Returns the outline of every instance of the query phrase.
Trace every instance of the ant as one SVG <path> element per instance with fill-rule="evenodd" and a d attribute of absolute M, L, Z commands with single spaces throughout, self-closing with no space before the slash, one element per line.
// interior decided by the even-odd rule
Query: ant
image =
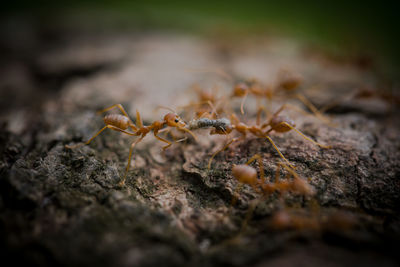
<path fill-rule="evenodd" d="M 149 132 L 153 131 L 154 137 L 160 141 L 168 144 L 162 147 L 163 152 L 173 144 L 169 141 L 158 136 L 159 131 L 166 127 L 176 128 L 181 131 L 187 132 L 193 136 L 195 140 L 197 140 L 196 136 L 189 129 L 185 128 L 186 124 L 176 113 L 168 113 L 159 121 L 154 121 L 150 126 L 144 126 L 138 109 L 136 112 L 136 126 L 132 121 L 124 109 L 121 104 L 116 104 L 97 112 L 99 114 L 106 112 L 116 107 L 121 111 L 123 115 L 117 114 L 109 114 L 104 117 L 104 121 L 106 125 L 91 138 L 87 142 L 71 146 L 67 145 L 65 147 L 69 149 L 73 149 L 83 145 L 87 145 L 102 132 L 106 129 L 109 129 L 124 133 L 130 136 L 140 136 L 130 146 L 128 161 L 123 179 L 120 183 L 120 185 L 124 185 L 129 170 L 132 157 L 132 153 L 134 148 Z M 130 128 L 134 131 L 132 132 L 126 131 Z"/>
<path fill-rule="evenodd" d="M 291 168 L 285 163 L 281 162 L 278 163 L 275 175 L 275 181 L 272 183 L 266 183 L 265 175 L 261 156 L 258 154 L 256 154 L 248 160 L 245 164 L 237 165 L 232 166 L 232 173 L 235 178 L 239 181 L 241 185 L 246 184 L 250 185 L 255 191 L 259 193 L 268 194 L 272 193 L 276 191 L 291 191 L 296 192 L 303 195 L 310 196 L 314 195 L 314 189 L 306 182 Z M 281 181 L 279 178 L 280 171 L 282 168 L 287 170 L 289 175 L 293 177 L 292 181 L 287 180 Z M 248 165 L 251 163 L 257 159 L 259 166 L 260 178 L 258 178 L 256 169 Z"/>
<path fill-rule="evenodd" d="M 234 206 L 237 199 L 236 193 L 240 190 L 243 185 L 248 184 L 258 193 L 264 195 L 273 193 L 277 191 L 282 192 L 290 191 L 296 193 L 306 196 L 311 196 L 315 194 L 314 189 L 303 179 L 286 164 L 281 162 L 278 163 L 275 175 L 275 179 L 274 183 L 266 182 L 262 160 L 260 154 L 256 154 L 248 160 L 245 164 L 233 165 L 232 172 L 234 178 L 238 180 L 239 184 L 234 191 L 232 199 L 231 206 Z M 258 201 L 251 203 L 245 219 L 242 224 L 242 230 L 246 227 L 247 223 L 250 219 L 253 212 L 258 203 Z M 289 172 L 285 180 L 279 180 L 280 170 L 283 168 Z M 258 160 L 260 176 L 258 177 L 256 169 L 248 165 L 256 160 Z M 290 175 L 294 178 L 291 180 L 288 179 Z"/>
<path fill-rule="evenodd" d="M 251 94 L 257 97 L 262 97 L 260 98 L 267 97 L 268 99 L 272 98 L 272 92 L 269 88 L 265 88 L 263 89 L 261 85 L 256 81 L 255 80 L 252 80 L 244 82 L 239 82 L 234 85 L 233 90 L 231 96 L 232 98 L 236 97 L 238 98 L 242 98 L 242 100 L 240 105 L 240 109 L 242 116 L 244 113 L 244 104 L 246 99 L 249 94 Z M 258 106 L 260 106 L 259 103 Z"/>
<path fill-rule="evenodd" d="M 231 98 L 242 98 L 240 109 L 241 114 L 244 115 L 244 104 L 247 97 L 250 94 L 257 98 L 257 105 L 258 109 L 257 114 L 258 119 L 262 111 L 267 111 L 260 104 L 260 100 L 264 98 L 270 101 L 275 97 L 279 97 L 279 93 L 283 93 L 284 98 L 291 97 L 299 100 L 320 120 L 328 124 L 332 124 L 329 118 L 323 115 L 323 112 L 319 110 L 302 94 L 296 92 L 300 87 L 304 80 L 304 78 L 299 74 L 292 72 L 287 69 L 281 69 L 277 75 L 277 80 L 274 86 L 268 86 L 262 85 L 256 78 L 244 80 L 236 78 L 219 69 L 214 70 L 203 69 L 191 70 L 189 71 L 214 73 L 230 82 L 234 82 Z M 204 94 L 200 91 L 197 91 L 200 99 L 206 99 L 200 96 L 211 96 L 211 94 Z M 292 107 L 303 113 L 310 114 L 295 106 Z M 216 98 L 212 98 L 214 102 Z M 211 101 L 211 98 L 207 99 Z"/>
<path fill-rule="evenodd" d="M 264 138 L 268 140 L 272 145 L 278 153 L 281 158 L 291 167 L 295 170 L 295 168 L 283 155 L 275 144 L 273 140 L 269 137 L 269 133 L 273 131 L 280 133 L 284 133 L 293 130 L 301 136 L 314 144 L 326 149 L 331 148 L 331 146 L 326 146 L 319 143 L 311 139 L 295 128 L 295 123 L 291 119 L 286 116 L 279 116 L 279 113 L 285 109 L 286 105 L 284 104 L 275 112 L 267 122 L 261 125 L 257 124 L 258 125 L 249 126 L 240 121 L 235 114 L 232 114 L 231 117 L 233 124 L 229 125 L 225 125 L 224 129 L 219 129 L 215 128 L 211 130 L 210 135 L 215 134 L 226 135 L 230 134 L 234 129 L 241 134 L 241 137 L 233 138 L 225 144 L 225 146 L 219 150 L 216 151 L 211 157 L 208 163 L 208 168 L 210 169 L 213 158 L 219 153 L 223 151 L 229 147 L 233 143 L 246 138 L 247 134 L 250 133 L 259 138 Z M 268 126 L 269 130 L 265 130 Z"/>
<path fill-rule="evenodd" d="M 275 86 L 265 86 L 263 85 L 255 79 L 249 79 L 241 81 L 220 70 L 214 70 L 201 69 L 197 70 L 191 70 L 198 72 L 207 72 L 214 73 L 222 77 L 231 82 L 234 82 L 233 90 L 230 97 L 232 98 L 237 97 L 242 99 L 240 107 L 240 111 L 243 116 L 244 112 L 244 104 L 246 99 L 249 94 L 253 95 L 257 97 L 258 115 L 264 110 L 260 105 L 260 98 L 265 98 L 271 101 L 274 97 L 279 95 L 279 92 L 284 92 L 285 97 L 291 96 L 301 101 L 317 118 L 326 123 L 331 123 L 329 119 L 328 119 L 303 95 L 299 93 L 294 93 L 300 86 L 304 79 L 301 75 L 292 72 L 286 69 L 281 69 L 278 73 L 278 80 Z M 215 101 L 215 97 L 212 95 L 203 91 L 196 90 L 200 99 L 206 100 L 211 102 Z M 301 110 L 302 114 L 307 112 Z M 295 106 L 296 109 L 299 109 Z"/>
<path fill-rule="evenodd" d="M 330 123 L 330 120 L 323 116 L 321 111 L 318 110 L 303 94 L 295 92 L 300 86 L 303 81 L 303 77 L 301 75 L 282 69 L 278 74 L 278 80 L 275 86 L 265 86 L 260 84 L 256 79 L 252 79 L 248 81 L 244 82 L 240 82 L 234 85 L 233 90 L 231 97 L 235 97 L 242 98 L 240 109 L 242 116 L 244 113 L 244 103 L 248 95 L 250 94 L 257 97 L 258 107 L 257 115 L 258 119 L 263 110 L 265 110 L 260 104 L 260 98 L 266 98 L 267 100 L 271 100 L 275 97 L 279 96 L 279 92 L 283 92 L 283 96 L 296 98 L 306 106 L 317 118 L 326 123 Z M 291 106 L 296 109 L 300 109 L 296 106 Z M 302 110 L 300 111 L 303 113 L 308 113 Z"/>
<path fill-rule="evenodd" d="M 198 102 L 191 102 L 190 104 L 179 107 L 185 109 L 193 109 L 195 113 L 195 118 L 202 118 L 215 119 L 218 115 L 219 112 L 223 112 L 223 108 L 219 106 L 221 98 L 217 98 L 218 88 L 220 87 L 215 87 L 211 90 L 216 92 L 211 92 L 208 90 L 201 89 L 198 85 L 194 85 L 193 88 L 196 92 L 198 100 Z"/>

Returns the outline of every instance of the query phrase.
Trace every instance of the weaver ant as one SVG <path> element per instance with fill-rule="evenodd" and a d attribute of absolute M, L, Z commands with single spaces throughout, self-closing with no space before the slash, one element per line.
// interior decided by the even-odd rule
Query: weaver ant
<path fill-rule="evenodd" d="M 223 109 L 219 107 L 218 101 L 222 98 L 218 98 L 217 95 L 218 87 L 213 88 L 214 94 L 208 90 L 201 89 L 198 85 L 194 85 L 193 87 L 197 94 L 198 102 L 191 102 L 190 104 L 179 107 L 185 109 L 193 109 L 195 114 L 194 116 L 196 119 L 201 118 L 215 119 L 218 115 L 219 112 L 223 112 Z"/>
<path fill-rule="evenodd" d="M 248 184 L 258 193 L 264 195 L 270 194 L 276 192 L 285 192 L 289 191 L 306 196 L 311 196 L 315 194 L 313 187 L 312 187 L 286 164 L 281 162 L 278 163 L 275 175 L 275 182 L 266 182 L 262 160 L 260 154 L 256 154 L 248 160 L 245 164 L 233 165 L 232 169 L 232 173 L 235 179 L 237 179 L 239 183 L 234 191 L 231 206 L 233 206 L 237 199 L 236 194 L 244 184 Z M 258 201 L 256 202 L 252 202 L 250 206 L 245 219 L 242 225 L 243 230 L 247 223 L 249 221 L 254 210 L 257 205 Z M 256 169 L 248 165 L 256 160 L 258 160 L 260 176 L 258 177 Z M 288 174 L 285 180 L 279 180 L 280 172 L 282 168 L 287 170 Z M 289 180 L 289 176 L 293 176 L 293 180 Z"/>
<path fill-rule="evenodd" d="M 300 86 L 304 79 L 301 75 L 290 71 L 286 69 L 281 69 L 277 75 L 277 83 L 273 86 L 265 86 L 255 79 L 250 79 L 242 81 L 231 76 L 220 70 L 195 70 L 199 72 L 207 72 L 214 73 L 230 81 L 234 81 L 234 83 L 231 98 L 242 98 L 240 106 L 240 111 L 243 116 L 244 112 L 244 104 L 247 97 L 250 94 L 257 97 L 258 112 L 257 117 L 258 119 L 263 109 L 260 104 L 260 99 L 265 98 L 269 100 L 279 96 L 282 91 L 285 98 L 289 97 L 293 97 L 299 100 L 319 119 L 324 122 L 330 124 L 330 120 L 325 117 L 303 94 L 295 92 Z M 302 114 L 307 112 L 301 110 Z M 212 98 L 214 102 L 216 98 Z M 299 109 L 295 105 L 294 108 Z M 198 95 L 201 96 L 201 95 L 198 91 Z"/>
<path fill-rule="evenodd" d="M 331 146 L 326 146 L 319 143 L 311 139 L 295 128 L 295 123 L 291 119 L 286 116 L 279 116 L 279 113 L 283 111 L 286 105 L 282 105 L 271 117 L 267 122 L 261 125 L 257 125 L 249 126 L 240 121 L 235 114 L 231 114 L 231 120 L 234 124 L 228 125 L 221 129 L 215 128 L 211 130 L 210 134 L 228 135 L 234 130 L 240 133 L 242 137 L 234 138 L 227 142 L 225 146 L 219 150 L 216 151 L 211 157 L 208 164 L 208 168 L 210 169 L 213 158 L 219 153 L 223 151 L 229 147 L 232 143 L 246 138 L 247 134 L 250 133 L 259 138 L 264 138 L 268 140 L 272 145 L 278 153 L 281 158 L 291 167 L 295 169 L 283 155 L 275 144 L 273 140 L 269 137 L 269 133 L 273 131 L 280 133 L 284 133 L 293 130 L 305 139 L 322 148 L 331 148 Z M 267 126 L 270 129 L 266 130 Z"/>
<path fill-rule="evenodd" d="M 150 126 L 144 126 L 140 115 L 139 111 L 136 111 L 136 124 L 134 124 L 124 109 L 121 104 L 116 104 L 97 112 L 99 114 L 106 112 L 116 107 L 121 111 L 123 115 L 117 114 L 112 114 L 104 116 L 104 121 L 106 125 L 91 138 L 87 142 L 71 146 L 67 145 L 64 147 L 71 149 L 79 147 L 83 145 L 87 145 L 102 132 L 106 129 L 109 129 L 121 132 L 130 136 L 140 136 L 130 146 L 128 161 L 123 179 L 120 183 L 120 185 L 124 185 L 130 166 L 133 150 L 136 144 L 138 144 L 149 132 L 153 131 L 154 137 L 160 141 L 168 144 L 161 148 L 164 150 L 170 147 L 173 143 L 158 136 L 159 131 L 165 127 L 176 128 L 181 131 L 187 132 L 197 139 L 194 133 L 192 133 L 189 129 L 185 128 L 186 124 L 176 113 L 168 113 L 159 121 L 154 121 Z M 134 132 L 125 131 L 131 128 Z"/>
<path fill-rule="evenodd" d="M 244 103 L 248 95 L 251 94 L 257 98 L 257 105 L 258 109 L 257 114 L 258 119 L 263 110 L 265 110 L 260 104 L 260 98 L 266 98 L 267 100 L 271 100 L 275 97 L 277 97 L 280 95 L 286 98 L 290 97 L 297 99 L 309 109 L 317 118 L 326 123 L 330 123 L 330 120 L 323 116 L 321 111 L 318 110 L 304 95 L 300 93 L 295 93 L 300 86 L 303 81 L 303 77 L 299 74 L 293 73 L 287 70 L 279 70 L 277 81 L 275 86 L 266 86 L 254 79 L 244 82 L 239 82 L 234 85 L 233 90 L 231 97 L 235 97 L 242 98 L 240 109 L 242 116 L 244 113 Z M 303 113 L 308 113 L 295 106 L 291 106 Z"/>
<path fill-rule="evenodd" d="M 298 193 L 304 195 L 310 196 L 314 194 L 314 189 L 306 182 L 291 168 L 287 164 L 280 162 L 277 165 L 275 176 L 275 181 L 272 183 L 266 182 L 262 160 L 261 156 L 258 154 L 256 154 L 251 158 L 244 164 L 238 165 L 234 165 L 232 168 L 232 173 L 235 178 L 242 184 L 247 184 L 251 186 L 256 192 L 264 194 L 269 194 L 278 191 L 284 192 L 285 191 L 290 191 Z M 288 175 L 291 175 L 294 179 L 290 181 L 286 179 L 282 181 L 279 178 L 281 168 L 288 170 Z M 248 165 L 256 160 L 258 161 L 259 167 L 260 177 L 258 178 L 256 169 Z"/>

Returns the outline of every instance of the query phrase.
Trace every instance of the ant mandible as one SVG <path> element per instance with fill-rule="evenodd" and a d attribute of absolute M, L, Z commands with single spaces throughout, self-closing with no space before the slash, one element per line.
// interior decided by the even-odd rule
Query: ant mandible
<path fill-rule="evenodd" d="M 162 147 L 163 151 L 171 146 L 173 143 L 158 136 L 159 131 L 165 127 L 176 128 L 181 131 L 187 132 L 193 136 L 197 140 L 196 136 L 189 129 L 185 128 L 186 124 L 176 113 L 167 113 L 163 118 L 163 120 L 155 121 L 150 126 L 144 126 L 140 115 L 139 111 L 136 111 L 136 126 L 132 121 L 124 109 L 121 104 L 116 104 L 97 112 L 99 114 L 106 112 L 116 107 L 121 111 L 123 115 L 117 114 L 109 114 L 104 117 L 104 121 L 106 125 L 91 138 L 87 142 L 71 146 L 67 145 L 64 147 L 71 149 L 79 147 L 83 145 L 87 145 L 102 132 L 106 129 L 109 129 L 124 133 L 130 136 L 140 136 L 130 146 L 128 161 L 123 179 L 120 183 L 120 185 L 124 185 L 129 170 L 132 157 L 132 153 L 134 148 L 149 132 L 153 131 L 154 137 L 160 141 L 168 144 L 166 146 Z M 134 131 L 133 132 L 125 131 L 130 128 Z"/>

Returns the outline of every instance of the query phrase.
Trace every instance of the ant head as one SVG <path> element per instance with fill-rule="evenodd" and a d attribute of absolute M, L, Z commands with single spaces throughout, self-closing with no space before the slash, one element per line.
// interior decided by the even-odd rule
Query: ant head
<path fill-rule="evenodd" d="M 240 97 L 242 97 L 248 92 L 249 88 L 247 84 L 243 82 L 241 82 L 237 84 L 234 87 L 233 92 L 233 96 Z"/>
<path fill-rule="evenodd" d="M 233 176 L 234 176 L 239 182 L 247 184 L 254 184 L 257 180 L 257 171 L 253 167 L 243 164 L 239 165 L 234 165 L 232 169 Z"/>
<path fill-rule="evenodd" d="M 186 125 L 186 124 L 177 114 L 173 113 L 169 113 L 164 116 L 164 120 L 167 125 L 171 127 L 185 127 Z"/>

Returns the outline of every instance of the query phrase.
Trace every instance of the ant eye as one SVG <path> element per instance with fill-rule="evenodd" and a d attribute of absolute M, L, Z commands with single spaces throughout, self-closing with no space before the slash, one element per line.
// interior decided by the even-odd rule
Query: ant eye
<path fill-rule="evenodd" d="M 179 119 L 175 119 L 175 123 L 178 123 L 179 121 Z"/>

